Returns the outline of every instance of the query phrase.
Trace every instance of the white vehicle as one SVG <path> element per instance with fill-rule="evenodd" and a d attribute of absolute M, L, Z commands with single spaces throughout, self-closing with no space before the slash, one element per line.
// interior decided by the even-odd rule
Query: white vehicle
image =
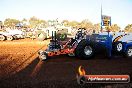
<path fill-rule="evenodd" d="M 24 32 L 23 32 L 20 30 L 15 29 L 13 30 L 9 30 L 2 32 L 0 32 L 0 40 L 2 41 L 7 40 L 11 40 L 9 41 L 16 39 L 24 38 Z"/>

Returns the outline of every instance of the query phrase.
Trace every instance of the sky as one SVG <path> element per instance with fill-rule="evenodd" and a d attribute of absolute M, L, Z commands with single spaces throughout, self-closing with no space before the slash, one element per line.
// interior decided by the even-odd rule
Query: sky
<path fill-rule="evenodd" d="M 111 16 L 112 24 L 118 24 L 121 28 L 122 29 L 128 24 L 132 24 L 132 0 L 0 0 L 0 21 L 4 21 L 7 18 L 13 18 L 21 20 L 24 18 L 28 19 L 33 16 L 35 16 L 38 18 L 46 20 L 51 20 L 55 19 L 64 20 L 66 19 L 71 21 L 74 20 L 81 22 L 82 20 L 87 19 L 93 23 L 100 23 L 101 21 L 101 3 L 102 5 L 102 14 L 105 15 Z"/>

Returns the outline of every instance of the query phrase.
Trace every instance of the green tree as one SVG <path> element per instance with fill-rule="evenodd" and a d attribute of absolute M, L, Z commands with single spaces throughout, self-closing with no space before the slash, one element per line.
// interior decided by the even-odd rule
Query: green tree
<path fill-rule="evenodd" d="M 110 31 L 115 32 L 119 32 L 120 31 L 120 27 L 116 24 L 114 24 L 110 26 L 109 29 Z"/>
<path fill-rule="evenodd" d="M 21 22 L 23 24 L 23 28 L 24 26 L 25 28 L 29 26 L 29 22 L 28 21 L 26 18 L 23 18 Z"/>
<path fill-rule="evenodd" d="M 128 24 L 125 28 L 124 31 L 127 32 L 132 32 L 132 24 Z"/>
<path fill-rule="evenodd" d="M 0 21 L 0 29 L 2 29 L 3 23 L 4 22 Z"/>
<path fill-rule="evenodd" d="M 1 22 L 0 20 L 0 26 L 4 25 L 3 24 L 2 20 Z"/>
<path fill-rule="evenodd" d="M 72 21 L 67 24 L 72 27 L 75 27 L 80 23 L 76 21 Z"/>
<path fill-rule="evenodd" d="M 34 16 L 29 19 L 30 27 L 32 28 L 45 27 L 46 23 L 46 21 L 42 20 L 39 19 Z"/>
<path fill-rule="evenodd" d="M 10 27 L 16 27 L 14 26 L 20 22 L 20 21 L 16 19 L 7 18 L 6 20 L 5 18 L 4 24 L 5 26 Z"/>
<path fill-rule="evenodd" d="M 34 16 L 29 19 L 30 27 L 32 28 L 36 28 L 38 23 L 38 19 Z"/>
<path fill-rule="evenodd" d="M 44 20 L 39 20 L 38 25 L 40 25 L 38 26 L 42 28 L 47 27 L 47 22 Z"/>
<path fill-rule="evenodd" d="M 92 21 L 91 23 L 88 19 L 84 19 L 81 23 L 81 26 L 87 29 L 93 29 L 94 25 L 93 27 Z"/>
<path fill-rule="evenodd" d="M 63 20 L 62 23 L 64 26 L 69 26 L 69 21 L 67 20 Z"/>
<path fill-rule="evenodd" d="M 101 27 L 99 22 L 98 24 L 94 24 L 94 29 L 97 34 L 99 32 Z"/>
<path fill-rule="evenodd" d="M 23 18 L 22 22 L 26 22 L 29 21 L 25 18 Z"/>

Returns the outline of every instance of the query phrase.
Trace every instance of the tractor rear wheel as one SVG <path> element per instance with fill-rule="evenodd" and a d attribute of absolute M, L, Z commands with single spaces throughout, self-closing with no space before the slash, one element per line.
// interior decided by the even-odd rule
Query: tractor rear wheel
<path fill-rule="evenodd" d="M 95 52 L 94 48 L 94 44 L 91 42 L 92 43 L 87 43 L 87 41 L 86 40 L 82 40 L 78 45 L 75 51 L 76 56 L 77 56 L 83 59 L 89 59 L 93 57 Z"/>
<path fill-rule="evenodd" d="M 6 38 L 4 35 L 0 35 L 0 41 L 4 41 Z"/>

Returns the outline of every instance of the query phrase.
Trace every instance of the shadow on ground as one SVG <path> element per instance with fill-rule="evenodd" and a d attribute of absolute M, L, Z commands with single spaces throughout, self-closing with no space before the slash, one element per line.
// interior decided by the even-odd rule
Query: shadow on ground
<path fill-rule="evenodd" d="M 132 87 L 131 83 L 127 84 L 91 84 L 81 85 L 77 84 L 76 78 L 77 70 L 78 72 L 78 67 L 81 65 L 85 68 L 86 72 L 86 74 L 129 74 L 131 77 L 132 71 L 132 66 L 131 68 L 132 60 L 130 59 L 126 59 L 117 57 L 112 59 L 106 59 L 105 57 L 101 57 L 99 56 L 93 59 L 87 60 L 81 60 L 77 58 L 73 57 L 68 58 L 66 55 L 61 55 L 63 56 L 58 56 L 50 59 L 46 61 L 41 61 L 37 58 L 30 64 L 25 68 L 19 72 L 13 75 L 3 78 L 0 79 L 0 88 L 85 88 L 83 87 L 88 88 L 130 88 Z"/>

